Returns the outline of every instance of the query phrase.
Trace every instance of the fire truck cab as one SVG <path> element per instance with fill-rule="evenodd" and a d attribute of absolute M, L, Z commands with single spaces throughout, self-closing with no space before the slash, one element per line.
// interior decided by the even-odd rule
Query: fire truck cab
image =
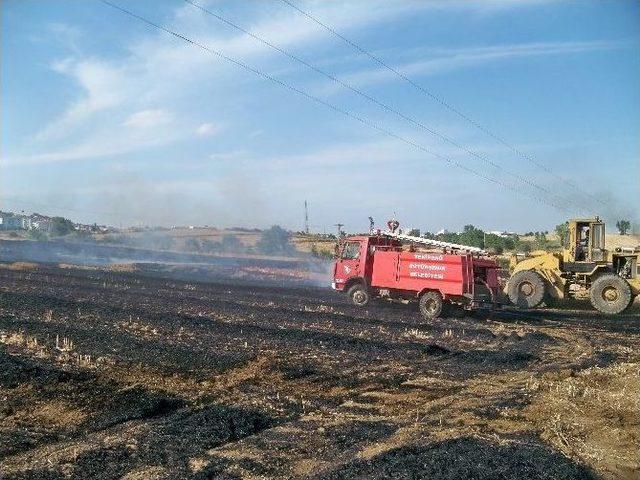
<path fill-rule="evenodd" d="M 367 236 L 354 236 L 345 238 L 337 247 L 332 286 L 335 290 L 346 292 L 356 306 L 365 307 L 373 297 L 393 300 L 418 301 L 421 314 L 428 320 L 446 315 L 449 306 L 456 305 L 468 310 L 479 308 L 492 308 L 495 304 L 498 291 L 498 264 L 489 258 L 445 248 L 424 248 L 411 242 L 402 242 L 413 237 L 396 238 L 392 236 L 371 234 Z M 415 240 L 426 240 L 415 236 Z"/>

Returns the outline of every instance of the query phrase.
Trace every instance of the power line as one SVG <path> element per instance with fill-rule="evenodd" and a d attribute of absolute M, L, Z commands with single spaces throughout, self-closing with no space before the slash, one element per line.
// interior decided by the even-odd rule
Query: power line
<path fill-rule="evenodd" d="M 246 70 L 281 86 L 347 117 L 355 120 L 390 137 L 401 141 L 421 151 L 429 154 L 478 177 L 498 185 L 519 195 L 526 195 L 539 202 L 563 211 L 568 211 L 565 207 L 554 203 L 529 192 L 522 191 L 497 179 L 490 177 L 446 156 L 433 151 L 412 140 L 408 139 L 354 113 L 339 107 L 294 86 L 240 61 L 178 33 L 115 4 L 107 0 L 98 0 L 98 1 L 146 24 L 173 36 Z"/>
<path fill-rule="evenodd" d="M 401 136 L 362 117 L 339 107 L 268 74 L 202 44 L 183 35 L 151 21 L 137 14 L 106 0 L 98 0 L 102 3 L 120 11 L 149 25 L 206 51 L 265 79 L 269 80 L 306 98 L 329 108 L 336 112 L 353 119 L 392 138 L 399 140 L 409 145 L 470 173 L 500 186 L 517 194 L 524 194 L 540 202 L 561 210 L 568 211 L 565 207 L 561 206 L 530 193 L 521 191 L 494 178 L 490 177 L 446 156 L 437 153 L 411 140 Z"/>
<path fill-rule="evenodd" d="M 249 36 L 274 50 L 299 63 L 339 85 L 349 90 L 371 102 L 388 112 L 392 113 L 411 124 L 452 145 L 470 155 L 481 160 L 492 167 L 501 171 L 523 183 L 538 190 L 547 195 L 555 195 L 550 190 L 535 183 L 519 174 L 511 172 L 488 158 L 483 154 L 474 151 L 466 147 L 455 140 L 429 127 L 417 120 L 380 101 L 368 94 L 331 74 L 326 72 L 312 64 L 242 27 L 219 14 L 206 8 L 191 0 L 184 0 L 185 2 L 215 18 L 227 25 Z"/>
<path fill-rule="evenodd" d="M 341 34 L 334 29 L 306 11 L 300 8 L 289 0 L 281 0 L 281 1 L 323 28 L 352 47 L 415 88 L 449 110 L 501 144 L 509 149 L 520 157 L 528 161 L 537 167 L 573 188 L 580 193 L 597 201 L 603 205 L 608 205 L 602 199 L 590 193 L 583 190 L 574 183 L 556 173 L 547 166 L 539 162 L 530 155 L 523 152 L 500 136 L 494 133 L 486 127 L 474 120 L 441 97 L 433 93 L 411 79 L 397 69 L 389 65 L 378 57 L 351 40 Z"/>

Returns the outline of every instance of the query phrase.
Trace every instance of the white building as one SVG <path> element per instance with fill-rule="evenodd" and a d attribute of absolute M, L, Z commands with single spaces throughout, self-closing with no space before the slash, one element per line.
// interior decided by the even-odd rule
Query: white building
<path fill-rule="evenodd" d="M 24 221 L 29 220 L 28 218 L 20 215 L 15 215 L 11 213 L 6 213 L 2 212 L 4 213 L 0 213 L 0 229 L 5 230 L 15 230 L 26 229 L 30 228 L 30 221 Z"/>
<path fill-rule="evenodd" d="M 512 238 L 517 236 L 517 234 L 513 232 L 503 231 L 490 231 L 486 233 L 488 233 L 503 238 Z"/>

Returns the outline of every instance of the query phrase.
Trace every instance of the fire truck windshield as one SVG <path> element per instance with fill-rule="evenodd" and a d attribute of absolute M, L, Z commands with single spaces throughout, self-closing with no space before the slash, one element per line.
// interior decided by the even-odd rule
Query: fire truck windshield
<path fill-rule="evenodd" d="M 347 242 L 344 247 L 341 258 L 344 259 L 358 259 L 360 252 L 360 244 L 357 242 Z"/>

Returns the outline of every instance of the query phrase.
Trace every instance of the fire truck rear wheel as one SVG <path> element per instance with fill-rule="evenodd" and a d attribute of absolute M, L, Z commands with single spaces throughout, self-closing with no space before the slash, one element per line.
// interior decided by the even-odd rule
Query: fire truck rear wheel
<path fill-rule="evenodd" d="M 446 304 L 441 294 L 435 291 L 428 291 L 421 296 L 419 302 L 419 308 L 422 315 L 426 320 L 431 320 L 444 316 Z"/>
<path fill-rule="evenodd" d="M 541 275 L 534 271 L 530 270 L 524 270 L 516 273 L 509 279 L 507 290 L 508 296 L 511 302 L 515 305 L 522 308 L 536 308 L 545 300 L 545 282 Z"/>
<path fill-rule="evenodd" d="M 361 284 L 356 284 L 349 288 L 348 294 L 353 304 L 359 307 L 363 307 L 367 305 L 370 301 L 370 295 L 365 286 Z"/>
<path fill-rule="evenodd" d="M 593 283 L 589 291 L 591 303 L 595 309 L 602 313 L 609 314 L 617 314 L 621 313 L 631 305 L 633 297 L 628 282 L 623 278 L 615 274 L 610 273 L 599 276 Z"/>

